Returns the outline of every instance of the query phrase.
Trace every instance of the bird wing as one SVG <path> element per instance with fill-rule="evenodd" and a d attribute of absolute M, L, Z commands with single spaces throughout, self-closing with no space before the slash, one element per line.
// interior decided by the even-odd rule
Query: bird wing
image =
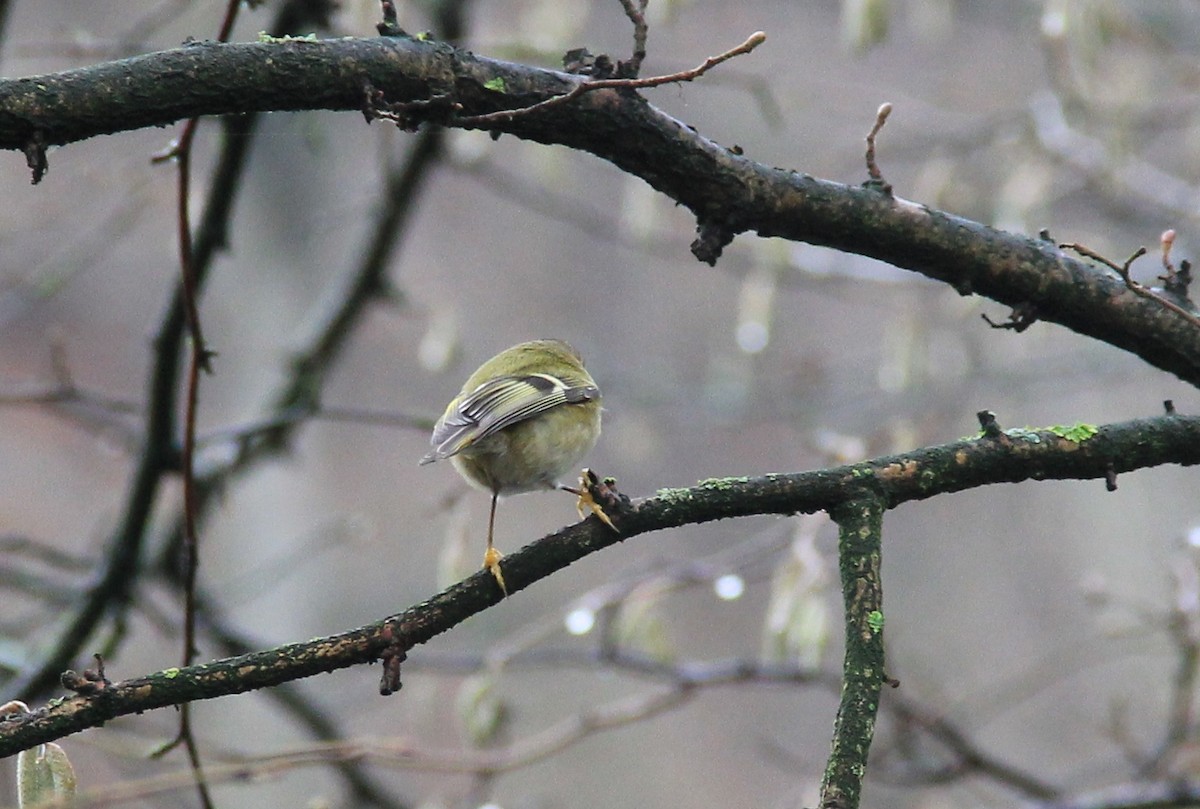
<path fill-rule="evenodd" d="M 424 464 L 453 456 L 475 443 L 508 427 L 564 404 L 577 404 L 599 399 L 600 393 L 596 385 L 561 379 L 551 375 L 535 373 L 500 377 L 487 381 L 451 405 L 435 426 L 431 439 L 434 449 L 420 460 Z"/>

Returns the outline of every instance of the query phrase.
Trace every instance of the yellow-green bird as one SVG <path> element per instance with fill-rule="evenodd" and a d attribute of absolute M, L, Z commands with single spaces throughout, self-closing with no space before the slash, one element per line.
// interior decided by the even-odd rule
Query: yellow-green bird
<path fill-rule="evenodd" d="M 422 466 L 448 457 L 464 479 L 492 494 L 484 565 L 507 595 L 499 563 L 502 555 L 492 544 L 497 497 L 542 489 L 562 489 L 579 495 L 579 510 L 586 504 L 611 527 L 612 523 L 587 495 L 586 490 L 567 487 L 558 482 L 595 444 L 601 432 L 601 392 L 572 346 L 560 340 L 544 339 L 520 343 L 489 359 L 471 375 L 435 425 L 431 439 L 432 450 L 419 461 Z"/>

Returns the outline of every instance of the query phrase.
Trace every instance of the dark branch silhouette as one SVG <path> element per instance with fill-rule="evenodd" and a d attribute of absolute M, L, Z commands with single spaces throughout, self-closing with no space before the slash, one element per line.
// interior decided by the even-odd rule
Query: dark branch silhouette
<path fill-rule="evenodd" d="M 692 210 L 699 233 L 692 250 L 699 259 L 713 264 L 736 234 L 747 232 L 812 243 L 879 259 L 947 283 L 963 294 L 978 294 L 1123 349 L 1193 385 L 1200 384 L 1200 333 L 1183 317 L 1133 292 L 1114 274 L 1068 256 L 1053 243 L 1005 232 L 887 194 L 873 187 L 856 188 L 765 165 L 714 142 L 657 109 L 633 90 L 599 89 L 547 110 L 489 121 L 487 129 L 542 143 L 563 145 L 598 155 Z M 27 150 L 31 143 L 64 144 L 98 135 L 168 124 L 186 117 L 272 110 L 363 110 L 379 103 L 408 104 L 406 125 L 455 125 L 457 118 L 524 109 L 571 92 L 588 78 L 484 58 L 442 43 L 399 37 L 371 39 L 295 40 L 232 44 L 204 43 L 52 75 L 0 81 L 0 149 Z"/>
<path fill-rule="evenodd" d="M 505 576 L 511 594 L 595 551 L 648 532 L 708 521 L 759 514 L 794 514 L 836 509 L 868 492 L 889 508 L 908 502 L 994 483 L 1057 479 L 1105 479 L 1109 474 L 1169 463 L 1200 464 L 1200 417 L 1170 415 L 1102 427 L 1085 440 L 1070 440 L 1050 431 L 1013 431 L 1000 440 L 983 437 L 814 472 L 711 480 L 692 488 L 663 491 L 613 516 L 621 532 L 617 535 L 593 517 L 533 543 L 506 558 Z M 0 722 L 0 757 L 104 723 L 115 717 L 186 702 L 241 693 L 379 659 L 388 649 L 410 650 L 502 599 L 490 573 L 482 571 L 404 612 L 348 632 L 200 665 L 112 682 L 72 676 L 72 682 L 87 681 L 86 691 L 43 708 Z"/>

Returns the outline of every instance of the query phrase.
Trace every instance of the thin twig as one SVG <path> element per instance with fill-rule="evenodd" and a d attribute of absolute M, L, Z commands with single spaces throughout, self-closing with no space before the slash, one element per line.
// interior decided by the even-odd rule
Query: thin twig
<path fill-rule="evenodd" d="M 396 6 L 394 0 L 381 0 L 382 21 L 376 26 L 377 30 L 381 36 L 403 36 L 405 31 L 399 26 Z"/>
<path fill-rule="evenodd" d="M 184 508 L 184 621 L 182 666 L 191 665 L 198 653 L 196 642 L 196 580 L 199 563 L 198 535 L 196 522 L 197 504 L 194 463 L 200 370 L 212 373 L 211 354 L 204 341 L 198 307 L 189 204 L 190 190 L 190 160 L 199 118 L 190 118 L 171 156 L 176 160 L 178 180 L 177 217 L 182 290 L 191 342 L 188 369 L 181 461 Z M 185 747 L 200 802 L 205 809 L 214 807 L 205 777 L 198 748 L 190 723 L 190 706 L 181 706 L 179 730 L 175 740 L 160 750 L 163 755 L 179 742 Z M 240 0 L 228 0 L 217 40 L 225 43 L 231 34 L 240 6 Z"/>
<path fill-rule="evenodd" d="M 646 47 L 648 28 L 644 13 L 648 0 L 638 0 L 636 7 L 633 0 L 619 0 L 627 16 L 634 25 L 634 46 L 631 58 L 628 62 L 621 63 L 619 73 L 635 79 L 640 71 L 642 63 L 646 56 Z"/>
<path fill-rule="evenodd" d="M 1124 263 L 1119 265 L 1112 260 L 1079 243 L 1061 243 L 1058 248 L 1072 250 L 1087 258 L 1095 260 L 1114 270 L 1122 279 L 1127 288 L 1139 296 L 1154 302 L 1182 317 L 1194 326 L 1200 329 L 1200 316 L 1159 295 L 1144 285 L 1131 278 L 1130 267 L 1134 261 L 1149 252 L 1144 246 L 1138 248 Z"/>
<path fill-rule="evenodd" d="M 170 294 L 166 308 L 153 335 L 153 365 L 148 375 L 141 447 L 118 523 L 113 529 L 93 575 L 71 608 L 59 616 L 60 629 L 8 684 L 9 693 L 31 702 L 58 686 L 60 673 L 73 664 L 84 646 L 104 622 L 120 625 L 134 600 L 132 595 L 146 566 L 142 558 L 152 515 L 166 476 L 178 470 L 177 416 L 186 319 L 182 290 L 178 285 Z M 253 113 L 221 119 L 226 138 L 207 188 L 207 198 L 194 241 L 193 267 L 197 286 L 203 285 L 218 250 L 227 244 L 232 207 L 239 194 L 258 117 Z M 293 33 L 312 24 L 327 25 L 329 9 L 319 0 L 288 0 L 280 5 L 271 29 L 274 35 Z M 178 544 L 170 549 L 172 568 L 180 553 Z"/>
<path fill-rule="evenodd" d="M 1190 302 L 1189 289 L 1191 282 L 1191 263 L 1184 258 L 1177 267 L 1171 257 L 1171 253 L 1176 237 L 1176 231 L 1169 228 L 1160 235 L 1160 243 L 1164 273 L 1157 278 L 1163 282 L 1163 289 L 1177 299 Z"/>
<path fill-rule="evenodd" d="M 884 182 L 882 174 L 876 162 L 876 137 L 883 127 L 892 111 L 893 105 L 889 102 L 885 102 L 878 109 L 874 124 L 866 138 L 867 147 L 866 154 L 866 161 L 869 177 L 872 182 L 882 185 L 886 188 L 890 188 Z"/>
<path fill-rule="evenodd" d="M 312 413 L 325 376 L 331 371 L 339 353 L 371 302 L 377 300 L 385 286 L 383 278 L 414 211 L 416 199 L 425 179 L 440 157 L 444 133 L 432 128 L 421 133 L 404 163 L 388 173 L 382 195 L 385 201 L 372 228 L 372 236 L 358 264 L 342 282 L 343 288 L 329 298 L 330 304 L 315 316 L 310 337 L 291 363 L 292 374 L 282 388 L 273 395 L 267 409 L 274 414 L 276 425 L 258 434 L 259 438 L 227 464 L 199 481 L 196 517 L 201 519 L 221 485 L 286 446 L 300 420 L 291 417 L 297 413 Z M 184 583 L 174 561 L 183 538 L 186 513 L 175 516 L 175 537 L 162 543 L 165 550 L 155 565 L 182 588 Z M 385 805 L 384 792 L 363 778 L 354 778 L 351 788 L 365 800 L 380 806 Z"/>
<path fill-rule="evenodd" d="M 1017 765 L 1003 760 L 973 740 L 965 729 L 956 725 L 946 717 L 947 708 L 944 704 L 933 707 L 924 706 L 902 693 L 892 693 L 881 706 L 905 731 L 923 733 L 954 754 L 956 761 L 947 765 L 932 775 L 934 779 L 945 780 L 947 776 L 983 775 L 995 782 L 1018 792 L 1027 799 L 1048 800 L 1061 796 L 1062 791 L 1059 787 L 1022 769 Z M 872 764 L 888 752 L 877 745 L 872 750 Z"/>
<path fill-rule="evenodd" d="M 1170 256 L 1177 235 L 1175 229 L 1168 229 L 1163 232 L 1160 237 L 1161 259 L 1163 268 L 1168 274 L 1168 276 L 1173 276 L 1175 272 L 1175 268 Z"/>
<path fill-rule="evenodd" d="M 1171 608 L 1162 614 L 1158 608 L 1142 611 L 1141 622 L 1155 628 L 1162 627 L 1170 641 L 1176 658 L 1175 672 L 1172 679 L 1162 738 L 1150 753 L 1137 762 L 1138 775 L 1147 779 L 1168 775 L 1171 761 L 1193 738 L 1196 707 L 1195 687 L 1200 675 L 1200 574 L 1194 549 L 1190 548 L 1174 560 Z"/>
<path fill-rule="evenodd" d="M 526 107 L 452 119 L 451 124 L 462 127 L 474 127 L 489 124 L 510 122 L 518 117 L 570 102 L 585 93 L 603 89 L 638 89 L 654 87 L 672 83 L 689 82 L 701 76 L 714 67 L 736 56 L 748 53 L 764 42 L 766 34 L 760 31 L 754 33 L 740 45 L 714 57 L 709 57 L 700 65 L 692 69 L 659 76 L 644 78 L 626 78 L 583 81 L 566 93 Z"/>
<path fill-rule="evenodd" d="M 134 400 L 108 396 L 104 394 L 73 386 L 65 387 L 59 384 L 48 385 L 38 384 L 32 384 L 25 386 L 16 386 L 11 389 L 0 389 L 0 405 L 52 405 L 75 404 L 87 405 L 114 414 L 134 415 L 141 411 L 141 405 Z"/>

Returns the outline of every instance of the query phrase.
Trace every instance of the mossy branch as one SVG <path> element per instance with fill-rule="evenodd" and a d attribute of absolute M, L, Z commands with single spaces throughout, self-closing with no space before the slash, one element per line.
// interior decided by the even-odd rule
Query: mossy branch
<path fill-rule="evenodd" d="M 511 594 L 597 550 L 647 532 L 737 516 L 829 511 L 850 530 L 857 524 L 848 513 L 867 497 L 880 508 L 996 483 L 1049 479 L 1113 479 L 1117 474 L 1162 464 L 1200 464 L 1200 416 L 1171 415 L 1098 427 L 1094 434 L 1073 441 L 1050 429 L 1010 431 L 812 472 L 708 480 L 690 488 L 664 490 L 615 514 L 619 535 L 593 517 L 536 541 L 505 558 L 505 575 Z M 399 661 L 404 653 L 501 600 L 501 595 L 489 573 L 482 571 L 428 600 L 380 621 L 332 636 L 120 681 L 74 676 L 66 679 L 78 692 L 34 711 L 0 721 L 0 757 L 104 723 L 112 719 L 157 708 L 255 690 L 379 659 L 386 653 Z M 855 606 L 855 628 L 879 622 L 878 605 L 866 600 Z M 862 556 L 855 543 L 851 553 Z"/>
<path fill-rule="evenodd" d="M 832 749 L 822 781 L 820 807 L 824 809 L 854 809 L 858 807 L 878 710 L 881 687 L 885 683 L 881 568 L 883 504 L 878 497 L 866 494 L 835 507 L 830 514 L 839 526 L 838 553 L 844 604 L 845 644 L 841 698 L 835 722 Z"/>

